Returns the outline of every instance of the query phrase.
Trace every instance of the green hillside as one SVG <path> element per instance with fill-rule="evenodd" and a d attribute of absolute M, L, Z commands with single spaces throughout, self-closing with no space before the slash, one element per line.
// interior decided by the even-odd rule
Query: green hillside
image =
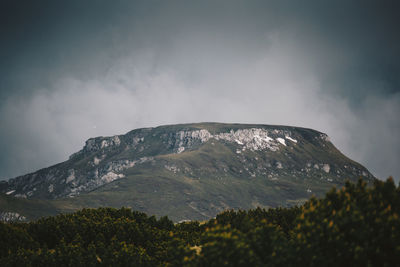
<path fill-rule="evenodd" d="M 4 193 L 1 197 L 0 211 L 18 213 L 29 220 L 62 212 L 69 212 L 83 208 L 110 207 L 119 208 L 123 206 L 158 216 L 168 215 L 173 221 L 190 220 L 206 220 L 225 210 L 232 209 L 250 209 L 258 207 L 288 207 L 303 203 L 313 195 L 321 196 L 333 186 L 342 187 L 346 180 L 356 181 L 360 176 L 370 183 L 375 179 L 363 166 L 349 159 L 336 149 L 325 134 L 309 129 L 285 126 L 205 123 L 164 126 L 134 130 L 124 135 L 109 137 L 98 137 L 89 139 L 82 150 L 72 155 L 69 160 L 34 173 L 19 177 L 0 184 L 0 191 Z"/>

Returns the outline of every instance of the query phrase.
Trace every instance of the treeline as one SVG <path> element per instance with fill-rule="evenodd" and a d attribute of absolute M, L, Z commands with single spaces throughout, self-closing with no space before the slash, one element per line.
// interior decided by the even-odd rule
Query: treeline
<path fill-rule="evenodd" d="M 391 178 L 384 182 L 377 180 L 373 186 L 368 186 L 361 180 L 356 184 L 347 183 L 341 190 L 332 189 L 323 199 L 312 198 L 301 207 L 268 209 L 257 209 L 246 211 L 227 211 L 204 223 L 194 221 L 175 224 L 166 217 L 156 218 L 127 208 L 117 209 L 110 208 L 84 209 L 78 212 L 50 217 L 27 223 L 0 223 L 0 266 L 400 266 L 400 188 L 396 186 Z"/>

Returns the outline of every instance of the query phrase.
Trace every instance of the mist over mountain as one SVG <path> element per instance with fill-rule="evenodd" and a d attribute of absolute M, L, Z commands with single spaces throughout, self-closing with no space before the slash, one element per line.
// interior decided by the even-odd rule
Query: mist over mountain
<path fill-rule="evenodd" d="M 400 63 L 399 0 L 352 0 L 292 2 L 271 0 L 227 1 L 149 1 L 100 0 L 84 2 L 77 0 L 58 2 L 46 0 L 3 0 L 0 9 L 0 72 L 0 150 L 0 180 L 21 175 L 66 160 L 70 154 L 80 149 L 84 141 L 92 136 L 121 134 L 134 129 L 160 125 L 209 121 L 245 123 L 282 124 L 317 129 L 326 133 L 343 153 L 366 166 L 377 178 L 384 179 L 391 175 L 400 180 L 400 119 Z"/>

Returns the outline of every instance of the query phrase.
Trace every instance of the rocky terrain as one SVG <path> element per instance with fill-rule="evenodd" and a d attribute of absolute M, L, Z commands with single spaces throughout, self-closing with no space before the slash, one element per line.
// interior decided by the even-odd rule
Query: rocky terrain
<path fill-rule="evenodd" d="M 110 137 L 98 137 L 87 140 L 83 148 L 64 162 L 41 170 L 0 183 L 0 211 L 4 214 L 17 214 L 22 218 L 34 219 L 38 217 L 37 213 L 31 212 L 28 207 L 33 204 L 38 210 L 45 201 L 46 211 L 40 215 L 69 211 L 84 207 L 111 206 L 117 207 L 124 206 L 158 215 L 169 215 L 173 220 L 196 219 L 208 219 L 224 209 L 239 208 L 290 206 L 300 203 L 314 194 L 320 196 L 333 186 L 342 186 L 347 178 L 354 181 L 361 177 L 368 181 L 375 179 L 364 167 L 341 154 L 330 141 L 326 134 L 311 129 L 283 126 L 204 123 L 155 127 L 134 130 L 124 135 L 118 135 Z"/>

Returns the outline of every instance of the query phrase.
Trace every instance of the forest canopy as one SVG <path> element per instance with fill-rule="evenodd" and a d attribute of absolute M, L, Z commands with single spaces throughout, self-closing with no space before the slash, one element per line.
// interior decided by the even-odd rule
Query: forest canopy
<path fill-rule="evenodd" d="M 400 189 L 390 177 L 387 181 L 376 181 L 371 187 L 361 179 L 355 184 L 347 182 L 343 188 L 330 190 L 322 199 L 312 198 L 300 207 L 244 210 L 228 210 L 205 222 L 191 221 L 174 224 L 168 217 L 157 218 L 126 208 L 117 209 L 111 208 L 86 209 L 73 213 L 44 218 L 30 222 L 0 223 L 0 266 L 7 266 L 296 266 L 398 266 L 400 261 Z"/>

